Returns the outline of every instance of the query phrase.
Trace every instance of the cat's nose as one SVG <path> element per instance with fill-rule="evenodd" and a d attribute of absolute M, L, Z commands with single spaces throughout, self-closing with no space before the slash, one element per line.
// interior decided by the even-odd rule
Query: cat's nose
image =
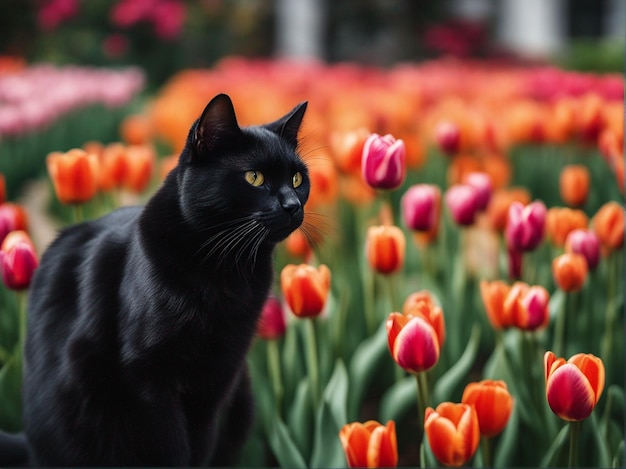
<path fill-rule="evenodd" d="M 292 216 L 298 212 L 302 205 L 300 201 L 296 196 L 290 196 L 285 198 L 281 201 L 281 205 L 284 210 L 288 212 Z"/>

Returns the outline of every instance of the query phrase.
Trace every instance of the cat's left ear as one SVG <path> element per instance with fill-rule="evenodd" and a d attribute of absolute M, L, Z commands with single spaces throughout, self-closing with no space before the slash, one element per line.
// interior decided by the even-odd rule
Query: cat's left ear
<path fill-rule="evenodd" d="M 285 140 L 287 143 L 295 149 L 297 145 L 297 137 L 308 103 L 306 101 L 299 104 L 295 107 L 287 114 L 281 118 L 271 123 L 264 125 L 264 127 L 275 133 Z"/>

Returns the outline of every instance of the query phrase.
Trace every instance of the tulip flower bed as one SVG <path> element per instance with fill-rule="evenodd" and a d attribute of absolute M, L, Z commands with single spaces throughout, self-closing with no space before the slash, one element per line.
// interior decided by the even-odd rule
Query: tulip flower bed
<path fill-rule="evenodd" d="M 20 182 L 26 178 L 41 175 L 46 154 L 53 150 L 78 146 L 89 140 L 108 141 L 116 139 L 119 123 L 137 105 L 136 98 L 144 86 L 144 75 L 139 69 L 131 68 L 118 70 L 83 67 L 60 67 L 44 64 L 7 70 L 4 74 L 0 63 L 0 143 L 2 150 L 0 161 L 0 170 L 5 176 L 11 193 L 16 194 Z"/>
<path fill-rule="evenodd" d="M 270 121 L 302 99 L 309 101 L 300 151 L 309 164 L 312 191 L 303 227 L 278 247 L 274 293 L 266 305 L 248 358 L 256 397 L 256 425 L 240 462 L 244 466 L 318 467 L 469 466 L 479 467 L 558 466 L 621 467 L 624 463 L 623 204 L 623 77 L 583 75 L 550 68 L 525 69 L 489 64 L 436 62 L 417 66 L 405 65 L 386 71 L 347 65 L 295 64 L 229 59 L 211 70 L 187 71 L 172 78 L 143 115 L 157 144 L 179 152 L 189 127 L 209 98 L 220 92 L 230 93 L 242 125 Z M 117 203 L 119 191 L 149 192 L 148 174 L 157 182 L 165 170 L 156 172 L 154 151 L 144 164 L 131 145 L 61 149 L 47 158 L 54 193 L 62 202 L 85 208 L 76 217 L 93 217 Z M 0 207 L 0 259 L 5 287 L 0 290 L 0 428 L 19 429 L 19 349 L 23 334 L 24 280 L 36 267 L 26 227 L 21 209 L 6 201 Z M 58 173 L 83 167 L 80 187 L 60 182 Z"/>

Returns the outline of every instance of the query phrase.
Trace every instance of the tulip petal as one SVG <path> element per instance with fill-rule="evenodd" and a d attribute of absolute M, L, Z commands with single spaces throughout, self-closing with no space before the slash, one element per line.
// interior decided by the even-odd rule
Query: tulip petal
<path fill-rule="evenodd" d="M 595 405 L 595 392 L 588 379 L 576 365 L 568 363 L 554 370 L 548 378 L 546 389 L 546 396 L 551 409 L 556 415 L 565 420 L 570 421 L 576 421 L 586 419 L 591 413 Z"/>
<path fill-rule="evenodd" d="M 567 361 L 577 366 L 587 378 L 595 393 L 595 400 L 594 405 L 597 403 L 602 393 L 605 383 L 605 370 L 603 362 L 600 358 L 590 354 L 576 354 Z"/>
<path fill-rule="evenodd" d="M 362 423 L 353 423 L 343 427 L 340 432 L 340 438 L 346 454 L 348 465 L 350 467 L 367 467 L 367 450 L 369 442 L 370 433 Z"/>
<path fill-rule="evenodd" d="M 436 333 L 432 326 L 425 320 L 420 317 L 413 317 L 409 321 L 402 329 L 397 336 L 394 345 L 393 356 L 398 365 L 407 371 L 416 372 L 426 371 L 436 364 L 439 357 L 439 345 Z"/>

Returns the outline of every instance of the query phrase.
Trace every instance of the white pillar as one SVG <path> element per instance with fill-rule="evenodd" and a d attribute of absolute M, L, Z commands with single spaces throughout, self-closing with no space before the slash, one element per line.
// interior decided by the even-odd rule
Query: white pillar
<path fill-rule="evenodd" d="M 500 9 L 500 15 L 497 34 L 501 43 L 506 47 L 524 56 L 536 58 L 545 58 L 560 52 L 564 46 L 565 24 L 567 12 L 563 0 L 502 0 L 499 5 Z"/>
<path fill-rule="evenodd" d="M 324 0 L 276 0 L 276 50 L 278 56 L 293 59 L 311 59 L 322 58 L 323 54 L 324 28 Z"/>
<path fill-rule="evenodd" d="M 623 0 L 609 0 L 607 4 L 607 11 L 605 15 L 605 37 L 623 42 L 624 42 L 626 35 L 626 2 Z"/>

